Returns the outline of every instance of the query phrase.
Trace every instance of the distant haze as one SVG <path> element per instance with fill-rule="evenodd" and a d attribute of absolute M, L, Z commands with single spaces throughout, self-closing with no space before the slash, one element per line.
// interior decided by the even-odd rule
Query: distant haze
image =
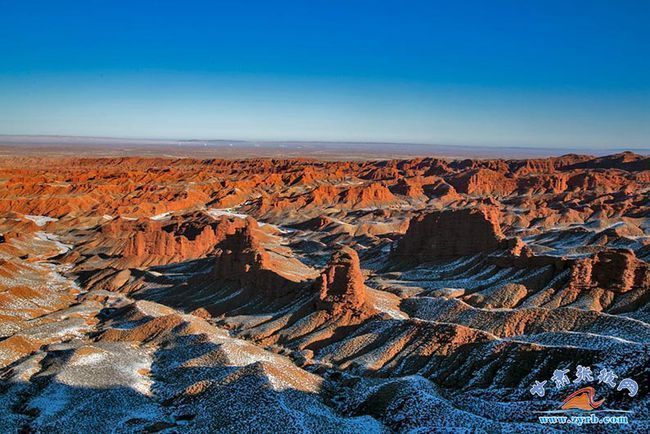
<path fill-rule="evenodd" d="M 178 140 L 56 136 L 18 136 L 0 135 L 0 156 L 28 155 L 35 156 L 154 156 L 206 158 L 244 158 L 261 157 L 284 158 L 308 158 L 342 160 L 363 160 L 418 157 L 438 157 L 450 159 L 479 158 L 530 158 L 556 156 L 571 153 L 584 153 L 599 156 L 630 150 L 626 148 L 606 148 L 587 151 L 579 148 L 560 148 L 501 146 L 469 146 L 434 144 L 370 142 L 262 141 L 227 140 Z M 635 152 L 646 155 L 650 154 L 650 149 L 636 149 Z"/>

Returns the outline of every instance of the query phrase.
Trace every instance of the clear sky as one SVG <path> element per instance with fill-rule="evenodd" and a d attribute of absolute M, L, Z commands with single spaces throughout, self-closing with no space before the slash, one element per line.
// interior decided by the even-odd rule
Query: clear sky
<path fill-rule="evenodd" d="M 58 1 L 0 0 L 0 134 L 44 134 L 163 138 L 380 141 L 456 144 L 602 148 L 607 147 L 648 148 L 650 139 L 650 1 L 613 0 L 357 1 L 152 1 Z"/>

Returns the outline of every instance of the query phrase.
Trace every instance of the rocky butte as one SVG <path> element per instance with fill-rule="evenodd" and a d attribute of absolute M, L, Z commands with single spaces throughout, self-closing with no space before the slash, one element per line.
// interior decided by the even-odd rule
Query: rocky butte
<path fill-rule="evenodd" d="M 500 247 L 504 238 L 499 222 L 499 210 L 494 207 L 481 206 L 483 207 L 452 210 L 438 211 L 411 218 L 407 232 L 399 241 L 391 256 L 397 260 L 421 262 L 478 254 L 484 252 L 490 252 Z"/>
<path fill-rule="evenodd" d="M 316 281 L 315 285 L 318 292 L 318 299 L 317 308 L 326 310 L 336 315 L 348 310 L 359 312 L 366 310 L 372 310 L 367 301 L 363 274 L 360 267 L 359 257 L 355 251 L 348 247 L 344 247 L 334 253 L 327 267 Z"/>
<path fill-rule="evenodd" d="M 629 412 L 628 432 L 649 432 L 650 300 L 650 158 L 624 152 L 613 156 L 568 155 L 541 159 L 463 159 L 418 158 L 377 161 L 327 161 L 300 159 L 90 158 L 3 156 L 0 160 L 0 432 L 397 432 L 548 432 L 530 416 L 536 411 L 556 411 L 575 390 L 591 387 L 606 408 Z M 578 365 L 591 368 L 595 381 L 573 384 Z M 571 384 L 556 388 L 551 379 L 555 369 L 566 369 Z M 602 368 L 611 369 L 617 377 L 613 387 L 597 380 Z M 534 381 L 547 382 L 543 400 L 529 392 Z M 623 385 L 639 387 L 632 398 Z"/>
<path fill-rule="evenodd" d="M 232 283 L 239 287 L 250 289 L 267 297 L 282 296 L 296 288 L 296 282 L 283 274 L 282 270 L 276 268 L 271 260 L 270 255 L 263 246 L 261 240 L 262 234 L 256 221 L 249 216 L 245 221 L 245 225 L 229 235 L 217 245 L 213 270 L 213 277 L 219 280 Z"/>

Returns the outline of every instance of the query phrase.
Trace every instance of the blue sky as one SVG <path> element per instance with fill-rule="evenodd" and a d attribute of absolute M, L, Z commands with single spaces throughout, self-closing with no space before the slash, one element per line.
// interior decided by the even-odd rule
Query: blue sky
<path fill-rule="evenodd" d="M 475 145 L 504 145 L 576 148 L 650 148 L 650 1 L 313 1 L 53 1 L 41 2 L 0 0 L 0 134 L 46 134 L 165 138 L 380 141 Z"/>

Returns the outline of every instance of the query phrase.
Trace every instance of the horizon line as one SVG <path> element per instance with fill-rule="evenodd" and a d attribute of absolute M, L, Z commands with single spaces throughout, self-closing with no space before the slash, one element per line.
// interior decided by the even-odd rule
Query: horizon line
<path fill-rule="evenodd" d="M 40 140 L 54 139 L 89 140 L 104 140 L 115 141 L 119 140 L 132 141 L 153 142 L 155 143 L 143 143 L 143 145 L 170 144 L 188 144 L 216 142 L 248 144 L 266 144 L 270 145 L 281 144 L 329 144 L 334 145 L 338 144 L 353 145 L 396 145 L 424 147 L 436 147 L 469 149 L 473 148 L 490 149 L 508 149 L 530 151 L 566 151 L 570 153 L 577 152 L 598 151 L 641 152 L 650 153 L 650 144 L 646 146 L 624 144 L 601 147 L 573 145 L 529 145 L 525 144 L 515 145 L 485 144 L 456 144 L 430 143 L 409 141 L 347 140 L 287 139 L 207 138 L 177 138 L 130 136 L 76 135 L 52 134 L 8 134 L 0 133 L 0 145 L 25 145 L 48 144 L 46 143 L 9 143 L 5 140 L 35 139 Z M 61 145 L 70 145 L 70 143 L 64 143 Z M 50 145 L 58 145 L 54 143 Z"/>

